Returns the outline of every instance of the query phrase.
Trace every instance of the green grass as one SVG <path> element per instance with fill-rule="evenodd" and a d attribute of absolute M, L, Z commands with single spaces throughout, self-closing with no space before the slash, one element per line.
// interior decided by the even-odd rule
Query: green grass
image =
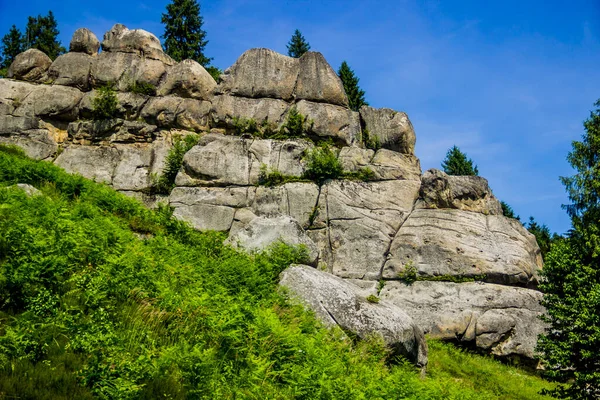
<path fill-rule="evenodd" d="M 224 235 L 210 232 L 200 233 L 173 219 L 169 207 L 153 211 L 103 185 L 67 174 L 52 164 L 29 160 L 20 151 L 0 145 L 0 399 L 59 399 L 63 398 L 142 399 L 214 399 L 446 399 L 541 398 L 534 393 L 545 384 L 541 380 L 486 358 L 462 353 L 447 345 L 431 342 L 431 364 L 426 379 L 421 379 L 417 370 L 401 360 L 391 360 L 384 346 L 377 340 L 353 342 L 336 331 L 325 330 L 312 315 L 291 304 L 276 289 L 278 274 L 291 263 L 303 260 L 303 251 L 278 244 L 263 254 L 247 255 L 223 245 Z M 27 197 L 21 190 L 7 187 L 16 183 L 30 183 L 42 191 L 42 196 Z"/>

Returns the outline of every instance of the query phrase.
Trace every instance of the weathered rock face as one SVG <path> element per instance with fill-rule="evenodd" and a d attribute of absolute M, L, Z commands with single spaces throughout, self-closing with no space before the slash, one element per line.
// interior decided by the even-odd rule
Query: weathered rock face
<path fill-rule="evenodd" d="M 46 79 L 46 73 L 52 63 L 51 59 L 45 54 L 39 50 L 35 49 L 30 49 L 16 56 L 8 71 L 8 77 L 10 78 L 34 82 L 42 81 Z"/>
<path fill-rule="evenodd" d="M 415 330 L 414 323 L 436 337 L 471 342 L 498 355 L 532 357 L 536 335 L 544 329 L 536 318 L 543 312 L 535 289 L 542 263 L 536 240 L 519 222 L 503 217 L 499 203 L 484 178 L 449 176 L 434 169 L 421 174 L 419 160 L 414 154 L 415 132 L 406 114 L 387 109 L 361 108 L 360 113 L 349 111 L 341 82 L 320 53 L 308 53 L 296 60 L 263 48 L 246 51 L 224 74 L 220 85 L 197 63 L 187 60 L 177 64 L 164 54 L 157 38 L 145 31 L 131 30 L 117 24 L 104 37 L 102 54 L 98 54 L 98 40 L 87 30 L 76 31 L 69 52 L 51 63 L 43 53 L 25 52 L 11 66 L 13 79 L 0 79 L 0 143 L 21 146 L 29 156 L 53 162 L 67 170 L 108 184 L 151 207 L 162 201 L 174 208 L 174 215 L 198 229 L 229 232 L 229 242 L 254 252 L 277 240 L 305 244 L 310 252 L 310 262 L 320 269 L 292 269 L 283 276 L 326 323 L 333 317 L 337 324 L 363 337 L 377 331 L 394 350 L 424 364 L 423 336 Z M 311 150 L 324 142 L 331 142 L 348 179 L 329 180 L 319 184 L 305 180 Z M 176 137 L 198 134 L 199 143 L 185 154 L 171 194 L 156 195 L 156 184 Z M 111 83 L 116 90 L 117 106 L 108 119 L 94 121 L 94 99 L 101 93 L 94 88 Z M 302 138 L 282 139 L 294 108 L 307 119 Z M 376 151 L 364 148 L 364 127 L 384 147 Z M 370 294 L 380 296 L 388 302 L 372 304 L 364 300 Z M 413 273 L 419 280 L 409 287 L 400 280 Z"/>
<path fill-rule="evenodd" d="M 388 108 L 375 109 L 368 106 L 363 106 L 360 110 L 360 116 L 369 132 L 369 134 L 377 138 L 382 147 L 405 154 L 413 155 L 416 141 L 416 136 L 412 125 L 406 113 L 398 112 Z"/>
<path fill-rule="evenodd" d="M 72 37 L 70 44 L 69 51 L 72 52 L 84 53 L 92 56 L 97 54 L 100 47 L 100 43 L 95 34 L 86 28 L 80 28 L 75 31 Z"/>
<path fill-rule="evenodd" d="M 427 362 L 427 346 L 421 328 L 405 313 L 400 309 L 385 302 L 371 303 L 357 293 L 361 290 L 352 284 L 340 278 L 307 266 L 291 266 L 282 273 L 280 285 L 288 288 L 292 296 L 298 299 L 317 314 L 326 325 L 337 326 L 354 333 L 363 338 L 368 338 L 371 334 L 379 335 L 397 355 L 405 356 L 419 366 L 425 366 Z"/>

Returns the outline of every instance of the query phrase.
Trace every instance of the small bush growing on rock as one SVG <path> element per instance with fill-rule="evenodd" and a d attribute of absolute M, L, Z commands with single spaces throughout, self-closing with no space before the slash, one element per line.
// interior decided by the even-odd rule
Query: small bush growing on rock
<path fill-rule="evenodd" d="M 223 72 L 222 70 L 218 68 L 213 66 L 210 66 L 206 68 L 206 70 L 212 77 L 218 84 L 220 80 L 220 77 Z"/>
<path fill-rule="evenodd" d="M 418 276 L 417 275 L 418 271 L 416 267 L 413 265 L 412 261 L 409 261 L 406 265 L 405 263 L 404 269 L 398 273 L 398 275 L 399 279 L 410 285 L 411 284 L 418 280 Z"/>
<path fill-rule="evenodd" d="M 368 167 L 363 167 L 353 172 L 345 172 L 342 177 L 348 179 L 352 180 L 369 181 L 374 179 L 375 178 L 375 174 L 373 170 L 372 170 Z"/>
<path fill-rule="evenodd" d="M 260 169 L 258 184 L 264 186 L 270 187 L 284 184 L 290 182 L 295 182 L 300 181 L 303 179 L 295 176 L 286 175 L 282 174 L 279 170 L 275 169 L 271 169 L 265 164 L 261 164 Z"/>
<path fill-rule="evenodd" d="M 96 94 L 92 100 L 92 114 L 94 119 L 109 119 L 114 118 L 117 114 L 117 100 L 116 93 L 112 85 L 106 85 L 97 89 Z"/>
<path fill-rule="evenodd" d="M 245 134 L 260 135 L 260 133 L 257 121 L 251 118 L 249 119 L 244 118 L 234 117 L 232 122 L 235 135 L 239 136 Z"/>
<path fill-rule="evenodd" d="M 149 83 L 145 82 L 133 82 L 128 86 L 127 91 L 134 93 L 143 95 L 154 96 L 156 93 L 156 87 L 153 85 Z"/>
<path fill-rule="evenodd" d="M 290 109 L 285 124 L 281 128 L 276 138 L 296 138 L 306 136 L 310 131 L 313 123 L 305 116 L 298 112 L 297 108 L 295 106 Z"/>
<path fill-rule="evenodd" d="M 169 194 L 173 188 L 175 183 L 175 179 L 182 165 L 184 155 L 194 146 L 198 143 L 199 136 L 192 134 L 184 137 L 183 138 L 178 136 L 174 138 L 173 146 L 170 150 L 166 158 L 164 167 L 162 173 L 158 178 L 153 187 L 153 192 L 159 194 Z"/>
<path fill-rule="evenodd" d="M 367 149 L 371 149 L 375 151 L 379 150 L 381 148 L 381 144 L 378 137 L 374 135 L 371 135 L 369 130 L 365 127 L 362 131 L 362 141 L 365 146 Z"/>
<path fill-rule="evenodd" d="M 337 179 L 343 177 L 344 173 L 343 168 L 335 153 L 329 145 L 324 144 L 312 150 L 308 151 L 306 158 L 307 162 L 304 177 L 321 184 L 328 179 Z"/>
<path fill-rule="evenodd" d="M 373 295 L 369 295 L 366 299 L 368 302 L 373 303 L 379 303 L 380 299 L 377 296 Z"/>

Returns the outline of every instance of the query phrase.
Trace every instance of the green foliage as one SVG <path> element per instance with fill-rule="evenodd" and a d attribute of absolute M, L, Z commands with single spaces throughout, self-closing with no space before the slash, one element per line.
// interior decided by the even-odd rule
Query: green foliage
<path fill-rule="evenodd" d="M 409 262 L 405 264 L 403 270 L 398 273 L 398 278 L 407 284 L 411 284 L 418 280 L 418 271 L 416 267 L 414 265 L 412 261 L 409 261 Z"/>
<path fill-rule="evenodd" d="M 296 29 L 290 40 L 286 46 L 288 50 L 288 54 L 290 57 L 299 58 L 304 54 L 309 51 L 311 47 L 304 37 L 298 29 Z"/>
<path fill-rule="evenodd" d="M 527 230 L 531 233 L 535 235 L 538 244 L 543 258 L 545 258 L 546 254 L 550 251 L 551 245 L 555 242 L 562 239 L 560 236 L 555 233 L 552 235 L 548 226 L 544 224 L 540 225 L 535 220 L 532 216 L 529 218 L 529 222 L 526 226 Z"/>
<path fill-rule="evenodd" d="M 485 281 L 487 277 L 484 273 L 481 275 L 468 276 L 456 275 L 447 275 L 425 276 L 418 276 L 416 280 L 421 281 L 428 281 L 447 282 L 460 283 L 480 281 Z"/>
<path fill-rule="evenodd" d="M 379 139 L 376 135 L 371 135 L 369 130 L 367 128 L 363 128 L 362 131 L 362 141 L 365 146 L 367 149 L 371 149 L 375 151 L 379 150 L 381 148 L 381 144 Z"/>
<path fill-rule="evenodd" d="M 59 31 L 57 27 L 57 22 L 51 10 L 46 16 L 39 15 L 36 17 L 29 16 L 24 37 L 24 49 L 34 48 L 43 52 L 53 60 L 66 51 L 58 39 Z"/>
<path fill-rule="evenodd" d="M 160 194 L 169 194 L 175 185 L 175 179 L 182 166 L 184 157 L 187 152 L 198 143 L 199 138 L 198 135 L 190 134 L 182 138 L 181 136 L 175 136 L 173 140 L 173 147 L 170 149 L 165 161 L 165 165 L 161 173 L 153 187 L 153 192 Z"/>
<path fill-rule="evenodd" d="M 344 171 L 342 166 L 336 154 L 329 145 L 322 145 L 309 151 L 306 156 L 306 168 L 303 177 L 314 181 L 320 185 L 329 179 L 338 179 L 343 177 Z"/>
<path fill-rule="evenodd" d="M 365 92 L 358 86 L 359 78 L 357 78 L 354 72 L 348 65 L 346 61 L 343 61 L 338 71 L 338 75 L 342 81 L 344 89 L 348 97 L 349 103 L 349 108 L 354 111 L 358 111 L 364 105 L 369 105 L 365 100 L 364 96 Z"/>
<path fill-rule="evenodd" d="M 449 175 L 463 175 L 478 176 L 478 168 L 474 164 L 472 160 L 467 158 L 466 154 L 461 151 L 457 146 L 453 146 L 452 148 L 448 150 L 446 157 L 441 164 L 443 171 Z"/>
<path fill-rule="evenodd" d="M 18 182 L 31 184 L 42 190 L 43 196 L 28 197 L 21 189 L 0 189 L 0 391 L 2 397 L 46 399 L 77 398 L 190 398 L 409 399 L 534 399 L 543 382 L 487 358 L 462 353 L 450 346 L 430 342 L 430 367 L 427 378 L 403 361 L 388 365 L 389 353 L 380 340 L 350 342 L 336 330 L 328 331 L 300 306 L 290 304 L 276 290 L 279 273 L 291 263 L 301 261 L 306 254 L 300 249 L 278 244 L 265 253 L 251 255 L 240 253 L 222 243 L 225 235 L 212 232 L 198 232 L 173 219 L 171 210 L 163 207 L 155 212 L 101 184 L 65 173 L 53 164 L 29 160 L 20 151 L 0 145 L 0 185 L 4 187 Z M 142 239 L 131 227 L 142 228 L 147 235 Z"/>
<path fill-rule="evenodd" d="M 520 216 L 517 215 L 509 204 L 503 201 L 501 201 L 501 206 L 503 213 L 504 217 L 512 218 L 520 221 Z"/>
<path fill-rule="evenodd" d="M 295 176 L 290 176 L 282 174 L 279 170 L 275 169 L 269 169 L 266 164 L 261 164 L 260 168 L 259 179 L 258 184 L 264 186 L 270 187 L 285 184 L 285 183 L 303 181 L 303 179 L 299 177 Z"/>
<path fill-rule="evenodd" d="M 156 93 L 156 87 L 153 85 L 147 82 L 142 82 L 134 81 L 128 86 L 127 91 L 134 93 L 143 95 L 154 96 Z"/>
<path fill-rule="evenodd" d="M 0 47 L 1 51 L 0 60 L 0 68 L 5 69 L 0 75 L 0 76 L 4 77 L 7 75 L 7 71 L 9 67 L 12 63 L 17 55 L 23 51 L 24 42 L 24 38 L 19 29 L 13 24 L 8 33 L 2 37 Z"/>
<path fill-rule="evenodd" d="M 567 159 L 577 173 L 572 177 L 560 177 L 572 203 L 564 207 L 571 218 L 573 228 L 568 238 L 554 243 L 546 257 L 540 287 L 544 294 L 542 303 L 548 312 L 544 318 L 551 328 L 539 338 L 538 349 L 545 364 L 547 376 L 562 384 L 550 393 L 560 398 L 581 399 L 600 398 L 600 308 L 600 157 L 600 100 L 595 103 L 596 108 L 584 123 L 585 132 L 581 141 L 574 141 Z"/>
<path fill-rule="evenodd" d="M 218 83 L 220 82 L 220 77 L 223 72 L 222 70 L 214 66 L 209 66 L 207 67 L 206 68 L 207 72 L 212 76 L 214 80 Z"/>
<path fill-rule="evenodd" d="M 161 15 L 161 23 L 165 25 L 165 31 L 163 35 L 165 52 L 175 60 L 179 62 L 188 59 L 196 61 L 206 68 L 212 59 L 204 56 L 204 49 L 208 42 L 206 39 L 206 33 L 202 28 L 203 22 L 203 18 L 200 14 L 200 6 L 196 0 L 174 0 L 166 6 L 167 12 Z"/>
<path fill-rule="evenodd" d="M 375 174 L 373 170 L 372 170 L 368 167 L 362 167 L 356 171 L 350 172 L 345 171 L 342 175 L 343 178 L 352 180 L 367 181 L 374 180 L 375 176 Z"/>
<path fill-rule="evenodd" d="M 258 124 L 254 119 L 250 118 L 250 119 L 243 118 L 237 117 L 233 117 L 233 122 L 232 122 L 235 135 L 239 136 L 245 134 L 260 135 L 260 132 Z"/>
<path fill-rule="evenodd" d="M 366 297 L 366 300 L 371 303 L 379 303 L 380 300 L 379 297 L 378 297 L 374 295 L 370 295 Z"/>
<path fill-rule="evenodd" d="M 97 89 L 95 95 L 92 99 L 92 112 L 93 118 L 98 120 L 115 118 L 117 114 L 117 107 L 118 103 L 116 93 L 112 85 L 106 85 Z"/>
<path fill-rule="evenodd" d="M 296 138 L 303 137 L 307 136 L 310 132 L 312 128 L 312 122 L 308 120 L 308 118 L 298 112 L 297 108 L 293 106 L 288 113 L 287 118 L 285 124 L 281 128 L 278 134 L 274 138 L 280 139 L 289 138 Z"/>

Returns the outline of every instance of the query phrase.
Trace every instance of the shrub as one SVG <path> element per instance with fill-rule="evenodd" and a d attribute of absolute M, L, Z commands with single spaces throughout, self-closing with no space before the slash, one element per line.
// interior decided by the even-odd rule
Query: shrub
<path fill-rule="evenodd" d="M 210 66 L 206 68 L 206 70 L 213 78 L 218 84 L 220 80 L 220 77 L 223 72 L 222 70 L 218 68 L 213 66 Z"/>
<path fill-rule="evenodd" d="M 296 138 L 306 136 L 311 130 L 313 123 L 300 113 L 294 105 L 288 113 L 287 118 L 285 124 L 281 127 L 279 132 L 276 138 Z"/>
<path fill-rule="evenodd" d="M 135 81 L 129 85 L 127 89 L 127 91 L 134 93 L 143 95 L 154 96 L 156 93 L 156 87 L 153 85 L 149 83 L 145 82 L 139 82 Z"/>
<path fill-rule="evenodd" d="M 368 129 L 364 128 L 362 131 L 362 141 L 365 146 L 367 149 L 371 149 L 376 151 L 380 149 L 381 148 L 381 144 L 378 137 L 374 135 L 371 135 Z"/>
<path fill-rule="evenodd" d="M 399 279 L 410 285 L 411 284 L 418 280 L 418 274 L 417 276 L 418 271 L 416 267 L 413 265 L 412 261 L 409 261 L 408 263 L 404 265 L 404 269 L 398 273 L 398 275 Z"/>
<path fill-rule="evenodd" d="M 337 179 L 342 177 L 344 173 L 343 168 L 335 153 L 328 144 L 324 144 L 320 146 L 308 151 L 306 158 L 307 162 L 304 177 L 321 184 L 328 179 Z"/>
<path fill-rule="evenodd" d="M 376 296 L 371 294 L 366 299 L 368 302 L 373 303 L 379 303 L 380 300 L 379 297 Z"/>
<path fill-rule="evenodd" d="M 232 122 L 234 131 L 234 134 L 240 136 L 244 134 L 260 135 L 260 132 L 256 120 L 236 117 L 234 117 Z"/>
<path fill-rule="evenodd" d="M 353 172 L 344 172 L 343 177 L 344 178 L 353 180 L 368 181 L 372 180 L 375 178 L 375 174 L 373 170 L 372 170 L 368 167 L 363 167 Z"/>
<path fill-rule="evenodd" d="M 184 137 L 176 136 L 173 142 L 173 146 L 170 150 L 166 158 L 164 167 L 161 174 L 153 186 L 153 192 L 159 194 L 169 194 L 173 188 L 175 183 L 175 179 L 182 165 L 184 155 L 194 146 L 198 143 L 199 135 L 191 134 Z"/>
<path fill-rule="evenodd" d="M 94 119 L 108 119 L 115 118 L 117 114 L 117 100 L 116 93 L 112 85 L 108 84 L 101 87 L 96 90 L 96 94 L 92 100 L 92 114 Z"/>

